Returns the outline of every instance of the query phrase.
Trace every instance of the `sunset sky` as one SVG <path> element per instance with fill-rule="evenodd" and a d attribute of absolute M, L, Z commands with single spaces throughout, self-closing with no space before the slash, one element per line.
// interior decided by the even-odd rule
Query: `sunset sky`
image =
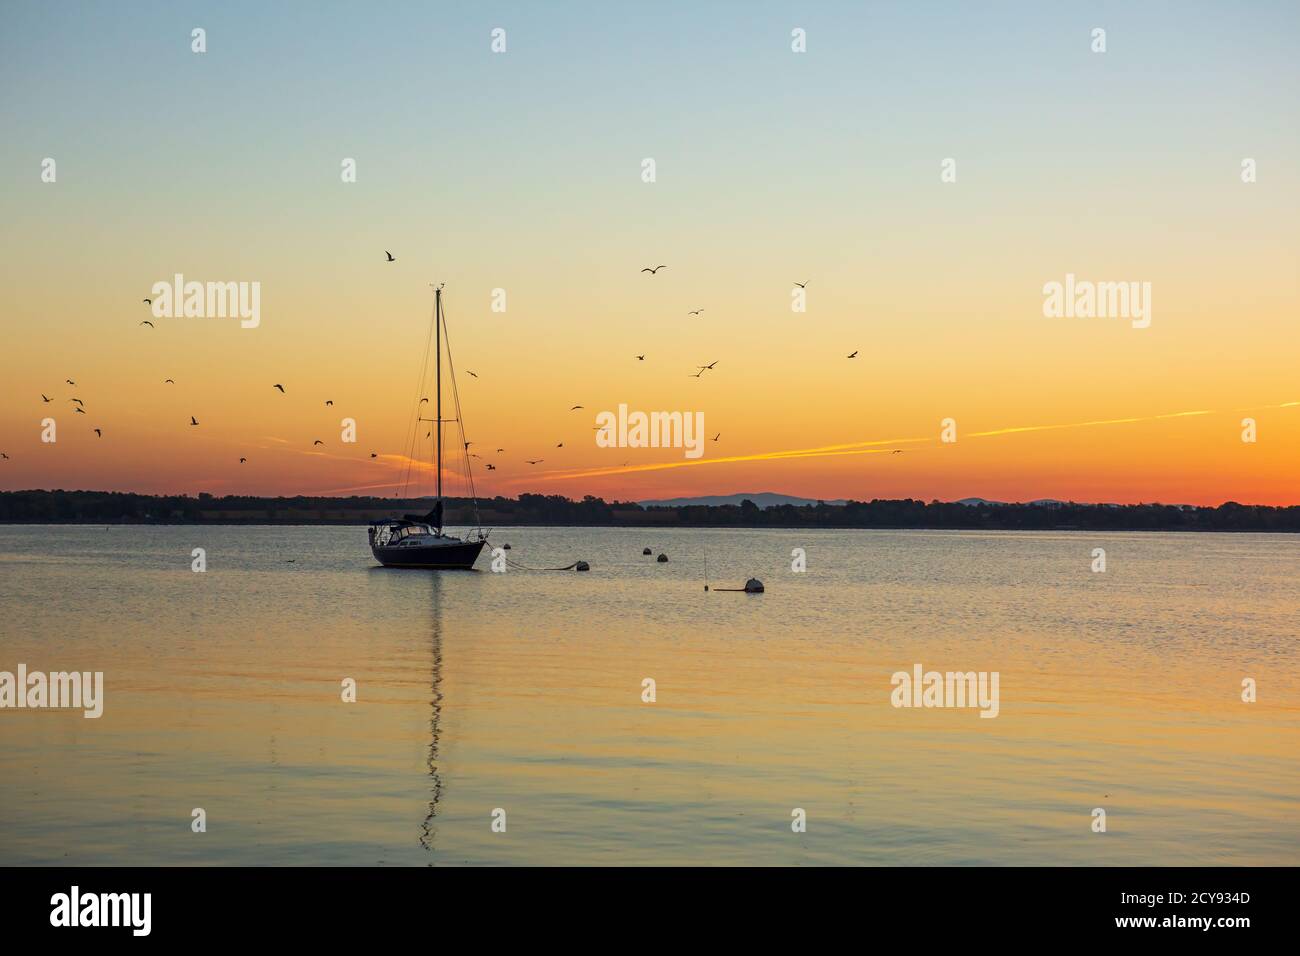
<path fill-rule="evenodd" d="M 475 463 L 479 495 L 537 492 L 633 499 L 765 490 L 810 497 L 1300 503 L 1300 63 L 1292 49 L 1300 5 L 1280 3 L 971 4 L 943 11 L 908 3 L 515 4 L 221 4 L 6 4 L 0 11 L 0 452 L 0 490 L 51 488 L 228 494 L 393 494 L 400 486 L 435 282 L 442 282 L 468 436 L 498 470 Z M 598 449 L 594 415 L 626 403 L 632 410 L 703 411 L 710 440 L 700 461 L 687 464 L 681 449 Z M 190 280 L 260 282 L 261 326 L 243 330 L 236 318 L 154 318 L 141 300 L 178 272 Z M 1084 280 L 1151 283 L 1151 327 L 1111 318 L 1044 318 L 1042 287 L 1071 273 Z M 793 282 L 807 282 L 807 312 L 791 311 Z M 358 421 L 357 444 L 340 442 L 342 417 Z M 942 419 L 956 420 L 958 441 L 939 442 Z M 807 30 L 807 53 L 791 52 L 792 29 Z M 44 417 L 57 420 L 57 442 L 40 441 Z M 206 29 L 207 53 L 191 52 L 193 28 Z M 941 162 L 955 159 L 957 182 L 940 182 Z M 356 159 L 357 182 L 341 182 L 343 159 Z M 1244 417 L 1257 422 L 1257 442 L 1241 441 Z M 506 53 L 489 49 L 496 27 L 506 30 Z M 1106 53 L 1091 51 L 1095 27 L 1106 29 Z M 642 182 L 642 159 L 655 159 L 657 181 Z M 507 311 L 490 310 L 495 288 L 506 289 Z M 44 158 L 57 161 L 57 181 L 42 182 Z M 1256 161 L 1257 182 L 1241 182 L 1245 158 Z"/>

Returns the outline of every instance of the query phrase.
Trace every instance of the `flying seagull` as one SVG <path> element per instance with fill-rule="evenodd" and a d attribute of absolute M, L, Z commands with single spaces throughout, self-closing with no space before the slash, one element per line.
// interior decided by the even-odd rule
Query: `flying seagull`
<path fill-rule="evenodd" d="M 324 444 L 322 440 L 315 440 L 313 444 L 313 447 L 317 445 L 322 445 Z"/>
<path fill-rule="evenodd" d="M 698 378 L 702 376 L 704 368 L 700 368 L 698 372 L 693 375 L 687 377 L 693 377 Z"/>
<path fill-rule="evenodd" d="M 468 375 L 469 374 L 473 377 L 478 378 L 477 374 L 470 370 L 466 370 Z"/>
<path fill-rule="evenodd" d="M 496 466 L 490 463 L 489 462 L 486 466 L 487 470 L 496 470 Z"/>
<path fill-rule="evenodd" d="M 145 304 L 150 305 L 152 304 L 152 300 L 149 298 L 145 298 L 141 301 Z"/>
<path fill-rule="evenodd" d="M 564 447 L 563 442 L 557 444 L 556 448 L 562 448 Z"/>
<path fill-rule="evenodd" d="M 377 454 L 375 453 L 371 453 L 370 456 L 371 459 L 375 459 L 377 458 Z"/>
<path fill-rule="evenodd" d="M 396 260 L 391 253 L 386 250 L 385 254 L 387 258 L 386 261 L 391 262 Z"/>
<path fill-rule="evenodd" d="M 854 350 L 852 353 L 847 356 L 847 358 L 851 359 L 856 358 L 858 354 L 858 350 Z"/>
<path fill-rule="evenodd" d="M 700 314 L 705 310 L 701 309 L 696 310 L 688 312 L 688 315 L 696 315 Z"/>
<path fill-rule="evenodd" d="M 544 462 L 544 459 L 538 459 L 536 460 L 526 460 L 526 464 L 533 465 Z"/>
<path fill-rule="evenodd" d="M 720 360 L 715 360 L 714 362 L 708 365 L 701 367 L 696 367 L 702 370 L 709 370 L 713 369 Z"/>
<path fill-rule="evenodd" d="M 326 400 L 325 403 L 326 406 L 333 406 L 333 403 L 334 404 L 332 400 Z"/>
<path fill-rule="evenodd" d="M 246 463 L 247 459 L 243 457 L 239 458 L 239 463 L 244 464 L 242 463 Z"/>
<path fill-rule="evenodd" d="M 279 390 L 283 393 L 285 393 L 285 389 L 282 385 L 277 383 L 278 384 L 273 385 L 274 388 Z"/>
<path fill-rule="evenodd" d="M 0 459 L 7 460 L 9 460 L 9 456 L 5 453 L 0 453 Z"/>
<path fill-rule="evenodd" d="M 84 402 L 78 398 L 74 397 L 69 399 L 70 402 L 75 402 L 80 405 L 84 406 Z"/>
<path fill-rule="evenodd" d="M 800 288 L 806 288 L 807 282 L 808 281 L 802 282 L 804 283 L 795 282 L 795 285 L 799 287 Z"/>
<path fill-rule="evenodd" d="M 174 380 L 169 378 L 165 380 L 165 384 L 175 384 Z"/>
<path fill-rule="evenodd" d="M 75 386 L 76 384 L 75 382 L 70 379 L 66 379 L 68 380 L 65 380 L 67 384 Z"/>
<path fill-rule="evenodd" d="M 196 426 L 199 424 L 196 419 L 192 416 L 191 415 L 191 420 L 190 422 L 191 426 Z"/>
<path fill-rule="evenodd" d="M 636 357 L 639 361 L 643 361 L 645 360 L 645 356 L 646 355 L 642 354 L 641 355 L 637 355 Z"/>
<path fill-rule="evenodd" d="M 711 440 L 715 442 L 719 441 L 720 437 L 720 433 L 716 434 Z"/>
<path fill-rule="evenodd" d="M 579 410 L 584 408 L 584 406 L 580 405 L 576 405 L 572 407 L 571 407 L 570 411 L 575 410 Z"/>
<path fill-rule="evenodd" d="M 666 267 L 665 265 L 660 265 L 653 268 L 643 268 L 640 272 L 647 272 L 653 275 L 657 274 L 659 270 Z"/>
<path fill-rule="evenodd" d="M 898 454 L 903 453 L 903 450 L 899 449 L 898 449 L 891 451 L 891 454 Z"/>
<path fill-rule="evenodd" d="M 506 450 L 503 448 L 499 448 L 495 451 L 497 451 L 497 453 L 502 453 Z"/>
<path fill-rule="evenodd" d="M 81 414 L 85 414 L 84 409 L 79 406 L 78 408 L 74 409 L 74 412 Z"/>
<path fill-rule="evenodd" d="M 47 397 L 42 393 L 41 397 L 44 403 L 50 403 L 52 400 Z"/>
<path fill-rule="evenodd" d="M 146 320 L 143 320 L 139 323 L 142 325 L 148 325 L 149 327 L 154 328 L 154 324 L 150 321 Z"/>
<path fill-rule="evenodd" d="M 100 428 L 95 428 L 94 431 L 97 435 L 97 436 L 102 438 L 102 432 Z"/>

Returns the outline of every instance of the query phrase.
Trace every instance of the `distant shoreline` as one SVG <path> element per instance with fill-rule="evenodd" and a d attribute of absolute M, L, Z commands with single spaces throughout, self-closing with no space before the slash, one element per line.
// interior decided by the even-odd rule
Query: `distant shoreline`
<path fill-rule="evenodd" d="M 576 501 L 560 495 L 521 494 L 518 498 L 487 498 L 476 503 L 460 498 L 445 499 L 445 524 L 450 527 L 530 527 L 726 528 L 777 528 L 819 530 L 1039 531 L 1176 531 L 1300 533 L 1300 504 L 1283 507 L 1227 503 L 1214 507 L 1150 504 L 1127 505 L 1042 502 L 1024 504 L 943 502 L 896 499 L 800 505 L 784 504 L 761 509 L 748 499 L 739 504 L 648 507 L 632 502 L 608 502 L 590 495 Z M 430 509 L 430 499 L 211 496 L 154 496 L 115 492 L 36 490 L 0 492 L 0 525 L 61 525 L 358 526 L 397 515 L 423 515 Z"/>
<path fill-rule="evenodd" d="M 640 530 L 746 530 L 856 532 L 862 531 L 879 532 L 904 531 L 1003 534 L 1075 533 L 1084 534 L 1109 533 L 1236 534 L 1256 534 L 1277 535 L 1300 534 L 1298 529 L 1215 528 L 1069 527 L 1004 528 L 914 526 L 862 526 L 812 527 L 801 525 L 679 525 L 659 524 L 649 525 L 509 524 L 487 525 L 482 526 L 487 533 L 509 530 L 551 530 L 590 529 L 635 531 Z M 0 528 L 28 528 L 51 527 L 80 528 L 169 528 L 178 527 L 241 528 L 263 527 L 270 528 L 363 528 L 366 524 L 340 521 L 326 522 L 150 522 L 116 521 L 91 522 L 81 521 L 0 521 Z M 473 529 L 476 525 L 457 522 L 444 525 L 451 531 L 461 528 Z"/>

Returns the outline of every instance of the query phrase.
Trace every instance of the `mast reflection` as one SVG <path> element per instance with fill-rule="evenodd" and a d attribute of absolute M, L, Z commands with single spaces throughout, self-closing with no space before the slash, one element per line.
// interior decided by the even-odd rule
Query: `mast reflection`
<path fill-rule="evenodd" d="M 430 797 L 426 815 L 421 826 L 420 844 L 427 851 L 433 852 L 436 829 L 435 822 L 442 790 L 442 781 L 438 766 L 442 697 L 441 685 L 442 677 L 442 645 L 441 590 L 440 573 L 434 572 L 431 576 L 431 595 L 433 599 L 430 642 L 431 659 L 430 738 L 427 763 L 430 780 Z"/>

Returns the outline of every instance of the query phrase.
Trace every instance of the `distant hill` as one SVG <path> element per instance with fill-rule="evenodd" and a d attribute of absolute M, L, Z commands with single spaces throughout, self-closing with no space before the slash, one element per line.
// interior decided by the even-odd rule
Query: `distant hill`
<path fill-rule="evenodd" d="M 642 507 L 673 507 L 739 505 L 746 499 L 750 500 L 761 509 L 787 505 L 791 505 L 800 507 L 818 504 L 819 500 L 765 492 L 763 493 L 740 493 L 728 495 L 694 497 L 638 501 Z M 845 499 L 825 500 L 826 505 L 842 506 L 847 503 Z"/>

